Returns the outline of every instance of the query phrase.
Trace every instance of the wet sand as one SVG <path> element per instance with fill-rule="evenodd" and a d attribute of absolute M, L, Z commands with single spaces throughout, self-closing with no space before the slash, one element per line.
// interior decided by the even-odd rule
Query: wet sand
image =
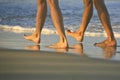
<path fill-rule="evenodd" d="M 97 59 L 92 59 L 85 55 L 81 56 L 76 56 L 64 54 L 63 53 L 43 51 L 33 51 L 17 50 L 1 49 L 0 52 L 0 80 L 82 80 L 80 79 L 85 80 L 119 80 L 120 78 L 120 62 L 118 61 L 113 61 Z"/>
<path fill-rule="evenodd" d="M 71 46 L 75 45 L 73 50 L 73 47 L 66 50 L 64 49 L 50 49 L 45 46 L 47 46 L 52 43 L 57 42 L 58 38 L 56 40 L 57 35 L 43 35 L 42 37 L 42 41 L 40 45 L 36 45 L 33 43 L 29 41 L 27 41 L 22 38 L 24 34 L 19 34 L 8 32 L 0 32 L 0 80 L 119 80 L 120 78 L 120 51 L 119 45 L 115 48 L 100 48 L 93 46 L 94 42 L 99 41 L 100 41 L 105 38 L 99 37 L 85 37 L 84 43 L 81 44 L 76 42 L 75 40 L 68 36 L 68 40 L 70 45 Z M 118 40 L 117 38 L 118 42 L 119 44 L 119 38 Z"/>

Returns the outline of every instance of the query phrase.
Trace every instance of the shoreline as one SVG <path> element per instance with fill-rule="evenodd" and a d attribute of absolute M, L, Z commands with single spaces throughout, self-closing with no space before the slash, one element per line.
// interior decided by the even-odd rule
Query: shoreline
<path fill-rule="evenodd" d="M 74 49 L 69 48 L 68 50 L 60 49 L 52 49 L 45 47 L 51 44 L 57 42 L 58 38 L 58 35 L 42 35 L 42 39 L 41 44 L 37 45 L 33 45 L 35 44 L 29 41 L 25 40 L 24 41 L 22 34 L 18 34 L 6 32 L 0 32 L 0 79 L 3 80 L 74 80 L 81 80 L 79 79 L 86 80 L 102 80 L 100 79 L 107 80 L 119 80 L 120 78 L 120 54 L 119 52 L 120 48 L 118 45 L 117 49 L 112 49 L 108 48 L 104 49 L 97 47 L 93 46 L 94 41 L 100 41 L 105 38 L 101 37 L 85 37 L 84 41 L 82 44 L 77 42 L 72 38 L 68 36 L 67 36 L 70 46 L 74 45 Z M 113 52 L 116 51 L 115 53 Z"/>
<path fill-rule="evenodd" d="M 117 40 L 118 46 L 116 47 L 107 47 L 103 48 L 94 46 L 93 44 L 96 42 L 100 42 L 106 38 L 104 37 L 91 37 L 85 36 L 84 41 L 85 42 L 81 43 L 78 42 L 73 38 L 69 36 L 67 36 L 68 41 L 69 45 L 70 48 L 66 49 L 53 49 L 46 47 L 57 42 L 59 39 L 58 35 L 53 34 L 51 35 L 43 35 L 42 33 L 41 39 L 41 43 L 38 45 L 36 45 L 32 42 L 24 39 L 23 36 L 25 34 L 21 33 L 23 34 L 18 34 L 10 32 L 6 32 L 0 31 L 0 48 L 3 49 L 21 50 L 40 51 L 55 52 L 60 52 L 73 55 L 77 56 L 81 56 L 85 54 L 86 55 L 91 58 L 106 59 L 111 60 L 120 61 L 120 56 L 119 52 L 120 48 L 119 45 L 120 41 L 118 37 Z"/>
<path fill-rule="evenodd" d="M 58 52 L 42 51 L 38 51 L 20 50 L 4 49 L 0 49 L 0 60 L 1 58 L 0 65 L 0 79 L 3 80 L 62 80 L 71 80 L 73 79 L 78 80 L 82 79 L 87 80 L 102 80 L 100 79 L 107 80 L 119 80 L 120 76 L 120 61 L 114 61 L 99 59 L 95 59 L 91 58 L 86 55 L 81 56 L 77 56 L 66 54 L 65 54 Z"/>

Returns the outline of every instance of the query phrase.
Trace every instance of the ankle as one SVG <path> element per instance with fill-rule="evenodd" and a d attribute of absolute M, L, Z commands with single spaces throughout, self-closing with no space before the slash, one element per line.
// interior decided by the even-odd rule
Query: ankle
<path fill-rule="evenodd" d="M 34 31 L 33 36 L 38 37 L 40 37 L 40 34 L 36 32 L 35 33 Z"/>
<path fill-rule="evenodd" d="M 114 38 L 108 37 L 107 40 L 111 42 L 114 41 L 115 41 L 117 40 L 113 37 Z"/>
<path fill-rule="evenodd" d="M 80 36 L 84 36 L 84 32 L 80 31 L 77 31 L 77 34 Z"/>

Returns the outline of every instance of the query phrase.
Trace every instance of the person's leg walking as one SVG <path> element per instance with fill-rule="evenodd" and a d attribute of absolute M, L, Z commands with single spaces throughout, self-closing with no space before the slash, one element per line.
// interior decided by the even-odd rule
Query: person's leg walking
<path fill-rule="evenodd" d="M 98 14 L 98 15 L 105 30 L 107 34 L 107 39 L 104 41 L 100 43 L 97 43 L 94 45 L 99 46 L 116 46 L 116 42 L 113 32 L 110 20 L 109 14 L 105 5 L 104 0 L 93 0 L 94 4 L 95 8 L 96 7 Z"/>
<path fill-rule="evenodd" d="M 30 36 L 24 35 L 24 38 L 28 40 L 30 40 L 38 44 L 39 42 L 40 44 L 40 37 L 41 39 L 40 35 L 41 37 L 41 31 L 44 25 L 45 20 L 47 11 L 47 5 L 46 0 L 37 0 L 37 8 L 36 21 L 36 28 L 35 32 L 31 35 Z"/>
<path fill-rule="evenodd" d="M 82 22 L 78 30 L 74 32 L 72 32 L 69 30 L 67 30 L 67 34 L 75 38 L 77 41 L 82 42 L 83 41 L 84 33 L 88 25 L 93 14 L 93 4 L 92 0 L 83 0 L 84 4 L 84 10 L 82 18 Z"/>
<path fill-rule="evenodd" d="M 68 46 L 67 40 L 65 34 L 64 26 L 63 19 L 61 11 L 59 7 L 59 3 L 58 0 L 48 0 L 48 3 L 50 7 L 51 18 L 52 18 L 53 23 L 57 30 L 58 34 L 60 38 L 60 41 L 57 43 L 53 45 L 52 45 L 48 47 L 55 48 L 67 48 Z"/>

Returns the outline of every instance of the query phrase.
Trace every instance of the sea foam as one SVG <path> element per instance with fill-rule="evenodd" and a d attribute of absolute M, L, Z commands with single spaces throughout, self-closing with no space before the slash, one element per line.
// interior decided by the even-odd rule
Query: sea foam
<path fill-rule="evenodd" d="M 21 26 L 14 26 L 4 25 L 0 25 L 0 30 L 12 32 L 17 33 L 21 33 L 30 32 L 30 33 L 35 31 L 35 28 L 25 28 Z M 56 32 L 57 31 L 46 28 L 43 28 L 42 30 L 42 34 L 55 34 Z"/>
<path fill-rule="evenodd" d="M 0 30 L 4 31 L 8 32 L 6 31 L 17 33 L 27 33 L 25 32 L 31 33 L 35 31 L 35 28 L 30 28 L 19 26 L 14 26 L 4 25 L 0 25 Z M 87 32 L 86 30 L 85 35 L 85 36 L 89 36 L 94 37 L 99 36 L 97 37 L 101 36 L 106 37 L 107 36 L 105 32 Z M 46 35 L 53 34 L 58 34 L 56 30 L 51 29 L 47 28 L 43 28 L 41 33 Z M 120 38 L 120 33 L 116 32 L 114 32 L 114 34 L 116 38 Z"/>

